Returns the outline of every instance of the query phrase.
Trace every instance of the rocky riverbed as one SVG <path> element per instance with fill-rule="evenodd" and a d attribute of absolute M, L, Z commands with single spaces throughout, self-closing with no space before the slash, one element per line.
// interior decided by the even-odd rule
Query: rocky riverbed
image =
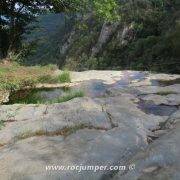
<path fill-rule="evenodd" d="M 67 102 L 54 104 L 22 104 L 0 105 L 0 120 L 3 124 L 0 131 L 0 179 L 6 180 L 32 180 L 40 179 L 55 180 L 63 179 L 88 180 L 100 179 L 121 180 L 134 180 L 155 179 L 159 180 L 170 179 L 180 179 L 180 104 L 180 75 L 152 74 L 147 72 L 125 71 L 88 71 L 84 72 L 71 72 L 72 82 L 69 86 L 73 89 L 82 89 L 85 93 L 85 97 L 76 98 Z M 133 164 L 135 168 L 123 170 L 103 170 L 95 172 L 91 171 L 52 170 L 50 171 L 46 170 L 46 165 L 73 166 L 79 165 L 86 166 L 116 166 L 125 165 L 128 167 Z"/>

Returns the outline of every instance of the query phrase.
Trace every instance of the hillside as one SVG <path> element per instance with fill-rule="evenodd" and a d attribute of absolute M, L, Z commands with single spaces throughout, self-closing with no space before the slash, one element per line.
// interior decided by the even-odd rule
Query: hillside
<path fill-rule="evenodd" d="M 121 20 L 108 22 L 96 18 L 90 14 L 81 18 L 71 14 L 59 14 L 55 15 L 51 14 L 41 16 L 38 21 L 29 25 L 37 27 L 23 36 L 24 40 L 25 51 L 27 55 L 24 59 L 24 63 L 29 65 L 36 64 L 45 64 L 52 63 L 57 64 L 61 68 L 66 68 L 72 70 L 103 69 L 123 69 L 146 70 L 159 72 L 178 73 L 180 72 L 180 66 L 179 62 L 180 58 L 180 12 L 179 3 L 175 2 L 170 5 L 158 6 L 154 7 L 154 5 L 138 2 L 132 6 L 133 11 L 127 8 L 132 4 L 125 3 L 123 7 L 123 14 L 121 11 Z"/>

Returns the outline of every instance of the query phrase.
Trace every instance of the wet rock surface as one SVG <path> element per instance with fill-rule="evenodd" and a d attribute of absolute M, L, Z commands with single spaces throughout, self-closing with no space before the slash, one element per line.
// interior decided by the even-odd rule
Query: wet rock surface
<path fill-rule="evenodd" d="M 9 180 L 51 179 L 55 180 L 62 179 L 75 179 L 79 180 L 88 179 L 118 179 L 123 180 L 152 179 L 180 179 L 180 160 L 179 156 L 180 152 L 179 142 L 180 136 L 180 111 L 179 107 L 180 101 L 180 86 L 178 79 L 180 75 L 152 74 L 145 72 L 121 71 L 89 71 L 85 72 L 72 72 L 72 88 L 77 89 L 81 89 L 85 92 L 86 96 L 81 98 L 76 98 L 70 101 L 58 104 L 51 104 L 47 105 L 39 104 L 26 104 L 0 105 L 0 119 L 3 124 L 0 131 L 0 179 Z M 97 172 L 89 171 L 80 171 L 82 172 L 67 170 L 55 171 L 47 171 L 45 167 L 49 165 L 72 166 L 78 165 L 111 166 L 129 165 L 130 164 L 135 164 L 135 169 L 131 170 L 117 171 L 102 170 Z M 169 81 L 168 84 L 157 84 L 161 81 Z"/>

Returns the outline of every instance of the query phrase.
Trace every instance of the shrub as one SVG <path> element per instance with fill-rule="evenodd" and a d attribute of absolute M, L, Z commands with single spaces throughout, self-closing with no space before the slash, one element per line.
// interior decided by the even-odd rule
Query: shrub
<path fill-rule="evenodd" d="M 15 54 L 17 53 L 11 53 L 13 52 L 9 53 L 9 59 L 13 62 L 21 63 L 20 62 L 22 61 L 21 57 L 21 53 Z"/>

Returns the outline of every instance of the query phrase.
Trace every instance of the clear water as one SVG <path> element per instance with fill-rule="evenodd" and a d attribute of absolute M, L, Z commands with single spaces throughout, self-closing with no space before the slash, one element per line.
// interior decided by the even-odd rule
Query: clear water
<path fill-rule="evenodd" d="M 180 78 L 176 78 L 178 79 L 170 80 L 151 80 L 152 86 L 160 86 L 165 87 L 163 86 L 168 86 L 176 84 L 180 84 Z"/>
<path fill-rule="evenodd" d="M 68 88 L 42 88 L 40 89 L 29 89 L 16 91 L 12 92 L 9 98 L 9 102 L 6 104 L 13 104 L 24 103 L 28 104 L 33 103 L 31 104 L 35 103 L 35 104 L 39 102 L 46 102 L 55 100 L 60 97 L 65 95 L 71 90 Z"/>
<path fill-rule="evenodd" d="M 117 81 L 114 85 L 113 83 L 113 87 L 117 89 L 120 88 L 127 87 L 127 86 L 135 81 L 139 82 L 140 81 L 144 80 L 146 78 L 147 74 L 146 72 L 132 71 L 126 71 L 128 72 L 124 72 L 124 74 L 121 79 L 122 80 Z"/>
<path fill-rule="evenodd" d="M 148 114 L 153 114 L 159 116 L 169 116 L 173 113 L 178 109 L 176 106 L 170 106 L 161 104 L 163 105 L 157 105 L 150 101 L 145 101 L 141 100 L 138 104 L 138 108 L 139 108 L 143 111 Z"/>

